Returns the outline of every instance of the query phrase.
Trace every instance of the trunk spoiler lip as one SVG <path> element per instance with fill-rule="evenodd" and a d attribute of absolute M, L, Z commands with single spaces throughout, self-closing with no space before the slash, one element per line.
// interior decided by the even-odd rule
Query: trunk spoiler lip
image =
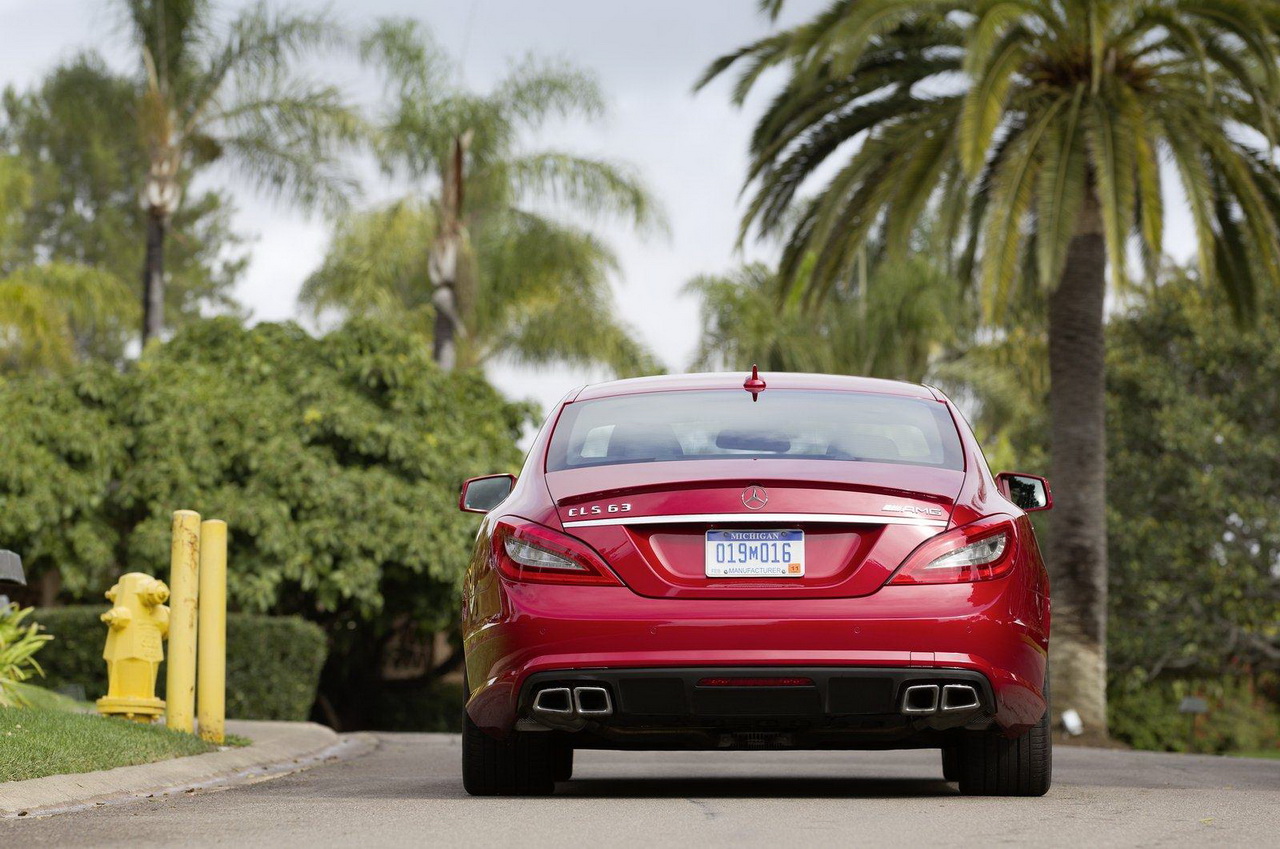
<path fill-rule="evenodd" d="M 546 475 L 548 489 L 557 508 L 567 506 L 594 499 L 660 493 L 673 490 L 734 488 L 758 485 L 766 487 L 798 488 L 839 492 L 853 492 L 911 499 L 939 504 L 949 510 L 956 500 L 951 487 L 961 488 L 966 473 L 952 471 L 958 480 L 945 487 L 938 486 L 931 491 L 876 483 L 812 479 L 789 479 L 761 476 L 757 477 L 739 476 L 734 478 L 643 481 L 632 483 L 620 483 L 613 481 L 601 486 L 588 486 L 580 489 L 567 491 L 558 486 L 552 476 L 566 474 L 560 471 Z"/>
<path fill-rule="evenodd" d="M 631 515 L 615 517 L 562 521 L 564 528 L 627 525 L 711 523 L 771 524 L 781 522 L 791 522 L 811 524 L 834 524 L 903 525 L 944 528 L 949 524 L 949 518 L 930 518 L 893 515 L 813 513 L 693 513 L 638 516 Z"/>

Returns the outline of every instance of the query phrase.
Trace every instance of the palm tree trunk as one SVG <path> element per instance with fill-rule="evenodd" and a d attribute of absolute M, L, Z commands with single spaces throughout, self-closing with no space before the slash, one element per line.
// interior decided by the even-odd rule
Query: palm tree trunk
<path fill-rule="evenodd" d="M 433 358 L 443 371 L 451 371 L 457 366 L 457 338 L 459 334 L 459 315 L 457 305 L 457 267 L 458 247 L 456 238 L 447 234 L 441 237 L 432 251 L 429 261 L 429 268 L 433 289 L 432 300 L 435 311 L 433 335 Z"/>
<path fill-rule="evenodd" d="M 1101 210 L 1092 184 L 1078 216 L 1061 281 L 1049 299 L 1050 432 L 1055 505 L 1047 548 L 1053 599 L 1051 655 L 1055 715 L 1071 707 L 1078 712 L 1090 735 L 1106 736 L 1106 636 L 1107 568 L 1105 498 L 1105 421 L 1104 306 L 1106 290 L 1106 257 Z"/>
<path fill-rule="evenodd" d="M 432 301 L 435 309 L 433 349 L 433 357 L 442 370 L 451 372 L 458 364 L 458 339 L 466 333 L 460 305 L 460 282 L 459 269 L 463 251 L 463 211 L 465 192 L 465 157 L 473 134 L 469 130 L 454 138 L 450 160 L 445 171 L 442 189 L 439 234 L 429 256 L 428 270 L 433 288 Z"/>
<path fill-rule="evenodd" d="M 142 342 L 144 347 L 148 341 L 161 335 L 164 327 L 164 242 L 167 230 L 166 215 L 154 208 L 148 210 L 147 219 L 146 244 L 142 277 L 143 287 L 143 317 Z"/>

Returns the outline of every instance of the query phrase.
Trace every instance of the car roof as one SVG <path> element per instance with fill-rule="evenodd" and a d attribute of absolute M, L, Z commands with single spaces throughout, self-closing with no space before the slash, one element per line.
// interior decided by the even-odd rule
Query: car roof
<path fill-rule="evenodd" d="M 720 372 L 665 375 L 617 380 L 587 385 L 566 400 L 586 400 L 623 395 L 670 391 L 732 389 L 742 390 L 744 381 L 749 377 L 750 372 Z M 768 388 L 779 389 L 863 392 L 939 400 L 940 396 L 928 386 L 906 382 L 867 377 L 789 372 L 762 372 L 760 376 L 765 380 Z"/>

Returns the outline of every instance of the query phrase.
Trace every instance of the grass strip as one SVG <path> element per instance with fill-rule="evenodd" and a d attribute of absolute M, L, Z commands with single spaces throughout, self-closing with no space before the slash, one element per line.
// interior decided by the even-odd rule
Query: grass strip
<path fill-rule="evenodd" d="M 139 764 L 215 751 L 217 747 L 191 735 L 172 731 L 160 725 L 147 725 L 91 714 L 36 708 L 0 708 L 0 782 L 23 780 L 51 775 L 81 773 Z"/>

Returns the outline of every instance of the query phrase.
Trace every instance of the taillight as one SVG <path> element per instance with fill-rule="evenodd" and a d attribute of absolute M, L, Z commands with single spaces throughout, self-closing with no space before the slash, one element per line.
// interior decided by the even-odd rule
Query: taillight
<path fill-rule="evenodd" d="M 524 582 L 600 585 L 619 585 L 620 581 L 589 546 L 577 539 L 535 523 L 519 519 L 505 519 L 497 522 L 493 538 L 493 550 L 495 559 L 502 574 L 511 580 Z"/>
<path fill-rule="evenodd" d="M 1017 539 L 1013 517 L 1005 515 L 993 515 L 929 539 L 909 555 L 890 580 L 889 584 L 921 584 L 970 582 L 992 580 L 1009 574 L 1015 562 Z"/>

